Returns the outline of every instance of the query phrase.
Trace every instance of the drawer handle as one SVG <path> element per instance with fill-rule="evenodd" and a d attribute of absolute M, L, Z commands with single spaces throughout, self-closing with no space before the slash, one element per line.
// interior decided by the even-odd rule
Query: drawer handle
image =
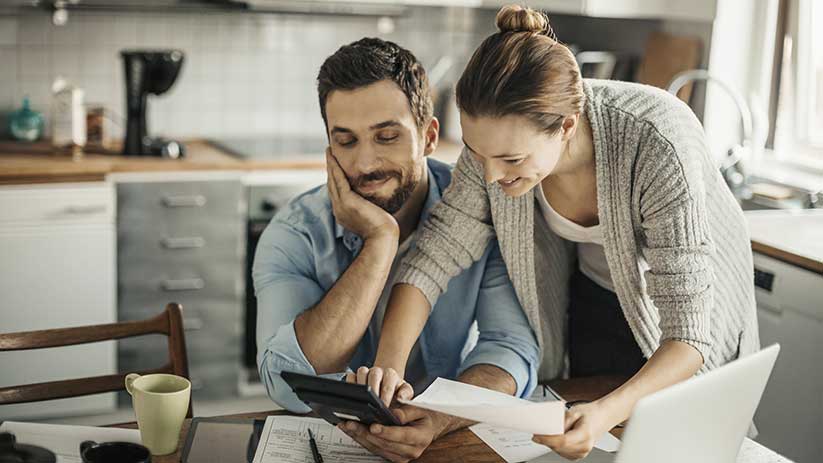
<path fill-rule="evenodd" d="M 169 208 L 184 207 L 203 207 L 206 203 L 206 197 L 202 195 L 166 195 L 161 199 L 164 206 Z"/>
<path fill-rule="evenodd" d="M 162 281 L 162 288 L 167 291 L 174 291 L 197 290 L 203 289 L 205 285 L 204 280 L 200 278 L 192 278 L 190 279 L 170 279 Z"/>
<path fill-rule="evenodd" d="M 164 238 L 160 241 L 162 246 L 167 249 L 185 249 L 200 248 L 205 245 L 205 239 L 198 236 L 192 237 L 176 237 Z"/>
<path fill-rule="evenodd" d="M 107 205 L 89 205 L 87 206 L 70 206 L 65 208 L 65 212 L 69 214 L 76 215 L 85 215 L 101 213 L 105 213 L 107 210 Z"/>

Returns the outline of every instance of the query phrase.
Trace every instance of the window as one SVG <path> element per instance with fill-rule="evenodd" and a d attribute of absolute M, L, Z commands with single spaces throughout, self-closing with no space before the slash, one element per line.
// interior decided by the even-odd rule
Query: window
<path fill-rule="evenodd" d="M 785 33 L 782 38 L 782 47 L 776 47 L 779 59 L 778 97 L 773 121 L 775 129 L 773 146 L 781 159 L 813 167 L 823 168 L 823 2 L 816 0 L 784 0 L 786 4 L 784 9 Z"/>

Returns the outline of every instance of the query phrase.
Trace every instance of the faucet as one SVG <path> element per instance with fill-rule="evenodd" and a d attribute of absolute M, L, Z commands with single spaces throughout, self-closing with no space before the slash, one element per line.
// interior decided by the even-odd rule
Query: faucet
<path fill-rule="evenodd" d="M 740 144 L 731 147 L 723 158 L 719 160 L 719 167 L 730 188 L 734 191 L 738 191 L 746 183 L 747 177 L 743 165 L 746 159 L 750 157 L 754 143 L 752 115 L 750 108 L 741 94 L 728 82 L 710 73 L 706 70 L 694 69 L 681 72 L 674 76 L 668 87 L 667 91 L 675 95 L 686 84 L 693 81 L 703 81 L 716 83 L 732 98 L 741 116 L 743 132 L 743 138 Z"/>

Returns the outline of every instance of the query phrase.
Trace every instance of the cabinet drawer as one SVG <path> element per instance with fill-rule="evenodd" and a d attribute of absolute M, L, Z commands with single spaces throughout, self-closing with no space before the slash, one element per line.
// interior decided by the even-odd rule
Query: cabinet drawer
<path fill-rule="evenodd" d="M 190 366 L 219 361 L 231 361 L 238 362 L 241 354 L 241 336 L 231 330 L 205 328 L 194 331 L 185 331 L 188 361 Z M 118 345 L 118 358 L 131 368 L 139 367 L 148 368 L 162 366 L 168 357 L 167 338 L 162 335 L 152 335 L 135 338 L 122 339 Z"/>
<path fill-rule="evenodd" d="M 106 182 L 91 182 L 87 184 L 59 184 L 6 186 L 0 187 L 0 223 L 38 223 L 57 224 L 61 223 L 86 224 L 114 223 L 115 211 L 115 197 L 112 185 Z"/>
<path fill-rule="evenodd" d="M 135 259 L 127 264 L 122 261 L 118 267 L 119 277 L 118 286 L 122 302 L 123 297 L 137 296 L 147 301 L 184 301 L 193 297 L 242 297 L 245 290 L 242 262 L 238 258 L 226 259 L 213 259 L 206 263 L 201 259 L 187 260 L 182 258 L 170 264 L 163 259 Z"/>
<path fill-rule="evenodd" d="M 244 302 L 241 298 L 228 296 L 218 297 L 201 297 L 191 296 L 183 300 L 179 298 L 172 301 L 182 305 L 182 312 L 185 331 L 195 331 L 214 327 L 224 330 L 229 333 L 240 332 L 239 326 L 242 324 L 244 315 Z M 118 321 L 135 321 L 149 319 L 161 313 L 170 299 L 149 298 L 142 295 L 131 295 L 127 294 L 120 297 Z"/>
<path fill-rule="evenodd" d="M 141 259 L 151 259 L 159 265 L 167 265 L 183 260 L 192 261 L 198 259 L 209 261 L 234 258 L 241 262 L 245 257 L 245 234 L 241 222 L 223 224 L 211 222 L 209 223 L 190 223 L 179 227 L 164 223 L 150 229 L 146 227 L 132 227 L 120 225 L 118 232 L 118 258 L 122 265 L 129 265 Z"/>
<path fill-rule="evenodd" d="M 234 180 L 213 180 L 211 181 L 197 181 L 122 183 L 117 185 L 117 199 L 119 207 L 118 222 L 123 223 L 154 223 L 174 221 L 185 223 L 195 219 L 225 217 L 243 217 L 246 212 L 246 203 L 243 196 L 241 182 Z"/>

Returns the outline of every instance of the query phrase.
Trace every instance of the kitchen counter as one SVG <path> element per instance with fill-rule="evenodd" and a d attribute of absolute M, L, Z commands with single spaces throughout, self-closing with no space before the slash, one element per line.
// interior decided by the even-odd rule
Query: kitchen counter
<path fill-rule="evenodd" d="M 110 173 L 222 170 L 238 170 L 242 171 L 292 169 L 323 169 L 326 164 L 322 153 L 312 156 L 297 152 L 293 157 L 281 156 L 276 160 L 246 160 L 235 157 L 204 140 L 186 141 L 187 156 L 179 160 L 166 159 L 155 157 L 132 157 L 115 154 L 105 154 L 85 153 L 77 157 L 62 153 L 55 153 L 48 143 L 29 144 L 10 142 L 0 142 L 0 184 L 16 184 L 60 182 L 101 181 Z M 449 162 L 455 162 L 463 146 L 442 141 L 434 157 Z"/>
<path fill-rule="evenodd" d="M 749 211 L 745 212 L 751 235 L 752 247 L 754 251 L 818 274 L 823 274 L 823 209 L 810 209 L 808 210 L 773 210 Z"/>

